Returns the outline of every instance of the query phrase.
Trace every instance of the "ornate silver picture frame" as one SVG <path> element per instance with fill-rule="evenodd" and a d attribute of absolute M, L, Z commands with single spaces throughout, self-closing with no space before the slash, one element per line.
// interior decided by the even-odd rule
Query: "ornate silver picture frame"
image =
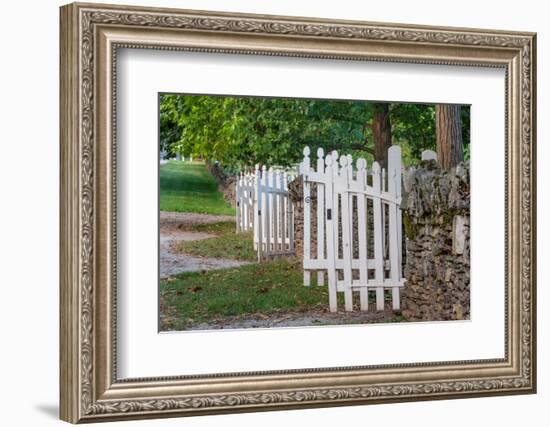
<path fill-rule="evenodd" d="M 76 3 L 61 7 L 60 118 L 61 157 L 60 246 L 60 418 L 71 423 L 298 408 L 529 393 L 536 392 L 536 124 L 536 36 L 532 33 L 344 21 Z M 116 72 L 117 50 L 123 48 L 274 56 L 457 66 L 498 67 L 505 71 L 505 176 L 501 177 L 505 184 L 505 275 L 504 357 L 500 359 L 301 369 L 147 378 L 120 379 L 117 375 L 116 198 Z"/>

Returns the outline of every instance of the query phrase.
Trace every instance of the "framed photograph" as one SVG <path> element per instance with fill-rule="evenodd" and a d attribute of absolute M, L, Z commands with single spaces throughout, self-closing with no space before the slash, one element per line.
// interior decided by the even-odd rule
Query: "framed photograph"
<path fill-rule="evenodd" d="M 74 3 L 61 8 L 60 134 L 61 138 L 60 334 L 61 418 L 72 423 L 222 413 L 530 393 L 536 392 L 536 210 L 535 153 L 536 36 L 532 33 L 391 24 Z"/>

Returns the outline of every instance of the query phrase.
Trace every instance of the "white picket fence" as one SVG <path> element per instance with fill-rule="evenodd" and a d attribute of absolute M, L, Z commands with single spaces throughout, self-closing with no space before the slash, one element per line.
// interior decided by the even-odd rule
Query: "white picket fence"
<path fill-rule="evenodd" d="M 266 259 L 285 255 L 294 254 L 294 210 L 293 205 L 289 198 L 288 183 L 295 178 L 294 174 L 272 169 L 268 170 L 265 166 L 260 170 L 257 165 L 254 173 L 241 174 L 237 180 L 236 193 L 236 205 L 237 209 L 236 226 L 236 232 L 243 232 L 253 230 L 254 247 L 257 252 L 259 262 Z"/>
<path fill-rule="evenodd" d="M 305 147 L 303 161 L 299 167 L 304 180 L 304 255 L 303 259 L 304 285 L 310 285 L 311 273 L 317 271 L 317 285 L 324 285 L 325 273 L 328 279 L 329 303 L 330 312 L 337 311 L 337 292 L 344 292 L 345 311 L 352 311 L 354 294 L 359 293 L 360 310 L 368 310 L 369 290 L 376 293 L 376 310 L 384 310 L 384 290 L 391 290 L 393 310 L 399 309 L 399 290 L 404 284 L 402 272 L 402 220 L 400 207 L 401 197 L 401 149 L 394 145 L 388 151 L 388 169 L 387 178 L 376 161 L 369 170 L 365 159 L 358 159 L 354 169 L 351 156 L 339 156 L 336 151 L 325 155 L 322 149 L 318 149 L 316 167 L 311 167 L 309 147 Z M 316 238 L 317 246 L 316 253 L 311 253 L 312 208 L 311 199 L 312 186 L 316 186 Z"/>
<path fill-rule="evenodd" d="M 256 208 L 255 199 L 256 184 L 255 175 L 251 173 L 241 173 L 237 179 L 236 188 L 236 232 L 246 232 L 254 229 L 255 213 Z"/>

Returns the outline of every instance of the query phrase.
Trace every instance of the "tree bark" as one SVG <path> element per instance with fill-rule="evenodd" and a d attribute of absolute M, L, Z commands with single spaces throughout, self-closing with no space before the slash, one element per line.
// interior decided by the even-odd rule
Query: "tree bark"
<path fill-rule="evenodd" d="M 438 104 L 435 109 L 436 115 L 436 138 L 438 162 L 442 169 L 447 170 L 455 166 L 464 160 L 462 130 L 461 109 L 460 105 Z"/>
<path fill-rule="evenodd" d="M 387 166 L 388 150 L 392 144 L 392 134 L 389 110 L 389 103 L 375 103 L 375 110 L 371 127 L 374 141 L 374 159 L 379 163 L 381 167 L 386 168 Z"/>

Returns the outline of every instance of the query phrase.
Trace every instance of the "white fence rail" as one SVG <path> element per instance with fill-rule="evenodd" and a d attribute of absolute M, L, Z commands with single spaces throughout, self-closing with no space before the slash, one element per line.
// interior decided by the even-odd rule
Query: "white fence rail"
<path fill-rule="evenodd" d="M 369 291 L 374 291 L 376 295 L 376 310 L 384 310 L 384 290 L 391 290 L 393 310 L 399 309 L 399 289 L 404 283 L 402 272 L 402 220 L 400 207 L 401 197 L 401 151 L 397 145 L 389 148 L 387 181 L 384 172 L 376 161 L 369 170 L 365 159 L 358 159 L 354 169 L 351 156 L 338 157 L 336 150 L 325 156 L 322 148 L 317 151 L 316 167 L 311 167 L 310 150 L 306 147 L 300 169 L 304 179 L 304 285 L 310 285 L 311 273 L 317 272 L 317 285 L 323 285 L 326 273 L 328 283 L 330 312 L 337 311 L 337 292 L 344 292 L 345 311 L 352 311 L 354 294 L 359 294 L 359 303 L 361 310 L 368 310 Z M 311 193 L 314 185 L 316 190 L 316 251 L 312 254 L 312 218 Z"/>
<path fill-rule="evenodd" d="M 294 213 L 293 206 L 289 198 L 288 183 L 295 177 L 291 174 L 271 169 L 269 171 L 265 166 L 260 170 L 257 166 L 254 173 L 242 174 L 237 181 L 236 194 L 236 206 L 237 210 L 236 227 L 238 233 L 253 230 L 254 247 L 257 251 L 259 261 L 278 256 L 294 254 Z"/>

